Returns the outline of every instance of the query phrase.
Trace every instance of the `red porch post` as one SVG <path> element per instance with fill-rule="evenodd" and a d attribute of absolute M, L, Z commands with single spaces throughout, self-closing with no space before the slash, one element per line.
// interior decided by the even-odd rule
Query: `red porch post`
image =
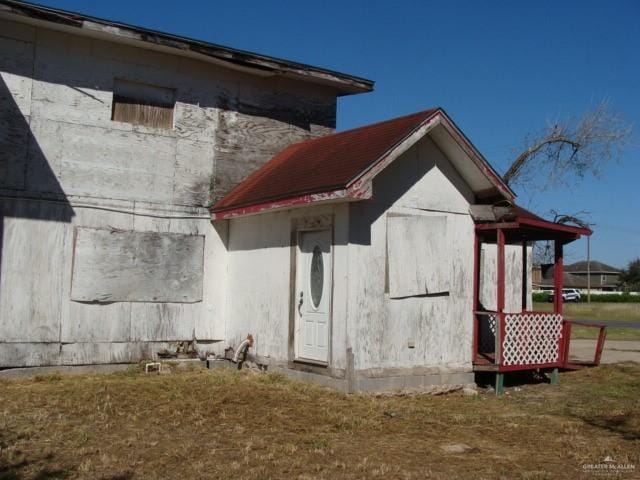
<path fill-rule="evenodd" d="M 497 300 L 496 309 L 498 313 L 502 313 L 505 305 L 505 235 L 503 229 L 497 229 Z"/>
<path fill-rule="evenodd" d="M 497 297 L 496 308 L 497 314 L 496 343 L 496 361 L 499 365 L 503 365 L 503 353 L 502 345 L 505 329 L 505 320 L 503 311 L 505 306 L 505 234 L 503 229 L 497 229 Z"/>
<path fill-rule="evenodd" d="M 528 276 L 528 271 L 527 266 L 528 262 L 527 251 L 527 244 L 526 240 L 522 240 L 522 280 L 521 303 L 521 311 L 523 312 L 527 310 L 527 306 Z"/>
<path fill-rule="evenodd" d="M 479 318 L 477 314 L 479 302 L 479 286 L 480 264 L 480 260 L 481 240 L 477 231 L 475 231 L 474 240 L 474 259 L 473 282 L 473 310 L 472 314 L 473 326 L 472 356 L 472 360 L 476 361 L 478 357 L 479 331 L 480 331 Z"/>

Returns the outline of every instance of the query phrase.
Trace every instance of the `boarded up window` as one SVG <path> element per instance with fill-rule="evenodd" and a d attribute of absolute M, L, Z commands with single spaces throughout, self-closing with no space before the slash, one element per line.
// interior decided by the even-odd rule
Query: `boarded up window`
<path fill-rule="evenodd" d="M 397 298 L 420 295 L 443 293 L 449 290 L 451 263 L 448 246 L 447 231 L 447 219 L 443 216 L 391 216 L 387 217 L 387 246 L 389 293 L 391 298 Z"/>
<path fill-rule="evenodd" d="M 102 229 L 78 228 L 76 232 L 71 298 L 75 301 L 98 302 L 114 302 L 118 301 L 139 302 L 173 302 L 190 303 L 202 300 L 203 253 L 204 237 L 179 234 L 148 232 L 118 232 Z"/>
<path fill-rule="evenodd" d="M 114 79 L 112 114 L 112 120 L 159 128 L 173 129 L 173 116 L 175 101 L 175 91 L 172 89 L 119 79 Z"/>

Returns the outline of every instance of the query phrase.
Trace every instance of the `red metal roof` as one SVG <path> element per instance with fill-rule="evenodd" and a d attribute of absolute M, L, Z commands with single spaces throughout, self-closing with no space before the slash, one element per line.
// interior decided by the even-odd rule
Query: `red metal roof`
<path fill-rule="evenodd" d="M 222 211 L 240 207 L 322 192 L 344 189 L 351 180 L 403 140 L 427 120 L 440 110 L 435 108 L 394 119 L 294 144 L 281 151 L 267 163 L 252 174 L 212 207 L 213 211 Z"/>

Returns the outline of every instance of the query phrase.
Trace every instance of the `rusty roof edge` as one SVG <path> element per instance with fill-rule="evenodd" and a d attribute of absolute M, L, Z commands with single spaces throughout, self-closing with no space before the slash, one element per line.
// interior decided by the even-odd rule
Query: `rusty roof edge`
<path fill-rule="evenodd" d="M 311 189 L 302 189 L 289 192 L 283 195 L 274 195 L 262 197 L 258 199 L 253 200 L 221 207 L 216 207 L 216 205 L 229 195 L 233 190 L 223 197 L 209 208 L 210 211 L 214 213 L 222 213 L 227 211 L 245 208 L 253 205 L 283 201 L 308 195 L 314 195 L 339 191 L 345 190 L 344 185 L 338 184 L 334 184 L 334 185 L 326 187 Z M 244 183 L 244 181 L 237 185 L 239 186 Z"/>
<path fill-rule="evenodd" d="M 135 40 L 173 49 L 176 53 L 188 51 L 229 63 L 256 69 L 274 72 L 287 76 L 332 86 L 340 91 L 342 95 L 369 92 L 373 90 L 374 82 L 364 78 L 306 64 L 242 50 L 191 38 L 91 16 L 16 0 L 0 0 L 0 11 L 22 17 L 77 28 L 83 30 L 102 33 L 128 40 Z M 104 26 L 102 30 L 96 28 L 96 26 Z"/>

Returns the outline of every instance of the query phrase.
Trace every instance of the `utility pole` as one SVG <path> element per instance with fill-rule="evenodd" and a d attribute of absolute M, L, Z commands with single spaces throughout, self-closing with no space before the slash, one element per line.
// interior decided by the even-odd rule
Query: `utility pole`
<path fill-rule="evenodd" d="M 591 280 L 590 257 L 590 235 L 588 235 L 587 238 L 587 303 L 590 304 L 591 298 Z"/>

